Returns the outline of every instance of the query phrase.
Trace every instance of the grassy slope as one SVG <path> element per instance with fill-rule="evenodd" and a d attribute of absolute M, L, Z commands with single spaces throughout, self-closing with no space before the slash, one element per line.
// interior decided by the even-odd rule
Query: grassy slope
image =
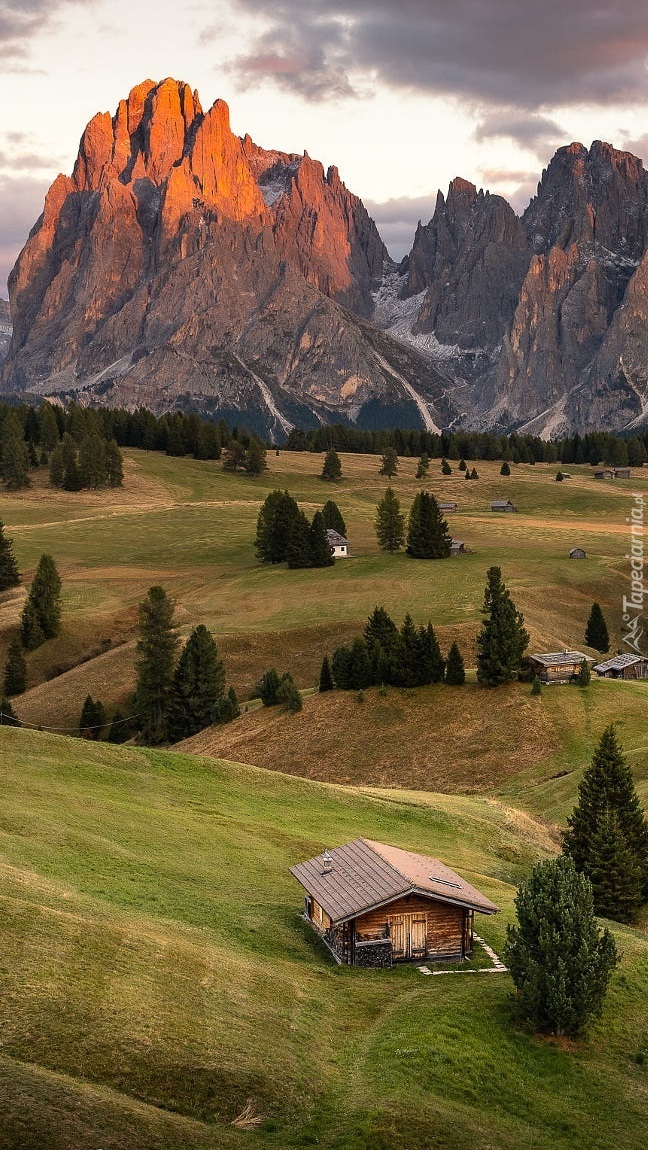
<path fill-rule="evenodd" d="M 480 482 L 468 484 L 457 470 L 450 476 L 433 475 L 428 486 L 440 497 L 457 499 L 461 510 L 448 518 L 454 535 L 467 541 L 474 553 L 439 566 L 378 552 L 373 526 L 376 505 L 385 488 L 376 457 L 343 455 L 345 477 L 338 485 L 323 484 L 320 455 L 269 454 L 270 471 L 259 479 L 224 473 L 218 464 L 170 459 L 155 453 L 128 452 L 124 491 L 70 494 L 50 491 L 37 479 L 31 492 L 0 496 L 0 514 L 13 540 L 20 565 L 28 580 L 43 550 L 54 553 L 64 580 L 64 626 L 61 636 L 29 656 L 30 683 L 36 684 L 82 657 L 97 655 L 109 640 L 113 647 L 108 658 L 93 660 L 22 698 L 17 709 L 25 720 L 42 725 L 71 726 L 77 722 L 81 699 L 89 692 L 111 705 L 123 705 L 133 681 L 136 606 L 152 583 L 161 582 L 176 599 L 178 620 L 184 632 L 204 621 L 217 635 L 232 681 L 243 696 L 273 661 L 290 667 L 302 687 L 315 684 L 323 652 L 357 634 L 375 603 L 383 603 L 398 621 L 409 609 L 417 621 L 434 620 L 446 648 L 455 637 L 469 656 L 479 624 L 486 568 L 499 563 L 530 630 L 533 647 L 581 646 L 585 621 L 594 597 L 604 605 L 614 638 L 619 639 L 621 593 L 626 576 L 626 520 L 633 490 L 648 488 L 648 477 L 606 485 L 592 479 L 588 469 L 573 468 L 574 479 L 556 485 L 554 466 L 518 466 L 509 480 L 500 477 L 498 463 L 480 463 Z M 255 561 L 252 546 L 258 509 L 269 490 L 286 486 L 310 512 L 331 496 L 339 503 L 347 521 L 354 557 L 324 571 L 287 571 L 285 567 L 265 569 Z M 0 602 L 0 660 L 19 617 L 25 590 L 20 589 Z M 420 485 L 414 478 L 416 460 L 403 460 L 393 484 L 406 511 Z M 521 509 L 517 516 L 493 516 L 488 510 L 490 499 L 508 493 Z M 568 561 L 567 550 L 577 542 L 589 549 L 585 562 Z"/>
<path fill-rule="evenodd" d="M 484 798 L 346 789 L 177 754 L 89 745 L 47 735 L 3 730 L 1 736 L 3 798 L 0 823 L 2 855 L 0 1126 L 3 1147 L 25 1149 L 91 1146 L 106 1148 L 230 1147 L 253 1141 L 264 1148 L 317 1144 L 338 1148 L 459 1147 L 474 1142 L 497 1147 L 608 1147 L 641 1142 L 648 1077 L 635 1057 L 648 1043 L 648 946 L 640 931 L 618 929 L 625 964 L 615 979 L 603 1022 L 577 1051 L 530 1037 L 511 1025 L 508 1015 L 509 980 L 505 974 L 424 978 L 410 967 L 373 973 L 336 967 L 299 919 L 300 890 L 286 869 L 290 863 L 359 834 L 441 855 L 499 903 L 504 913 L 478 922 L 482 935 L 500 947 L 517 879 L 553 847 L 543 823 Z M 230 1126 L 248 1101 L 265 1122 L 254 1136 Z"/>

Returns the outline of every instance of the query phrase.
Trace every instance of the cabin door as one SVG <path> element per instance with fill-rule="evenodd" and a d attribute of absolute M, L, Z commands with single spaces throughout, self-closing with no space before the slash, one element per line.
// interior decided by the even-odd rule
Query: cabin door
<path fill-rule="evenodd" d="M 427 951 L 427 916 L 420 914 L 404 914 L 387 917 L 392 943 L 392 954 L 395 959 L 406 959 L 424 957 Z"/>

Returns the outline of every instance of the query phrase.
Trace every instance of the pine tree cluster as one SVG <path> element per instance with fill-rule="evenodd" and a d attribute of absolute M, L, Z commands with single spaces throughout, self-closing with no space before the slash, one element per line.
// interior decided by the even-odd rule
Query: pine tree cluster
<path fill-rule="evenodd" d="M 518 612 L 502 579 L 500 567 L 491 567 L 487 573 L 487 581 L 482 612 L 485 616 L 477 641 L 478 656 L 477 663 L 477 679 L 482 686 L 495 687 L 515 677 L 519 669 L 524 651 L 528 645 L 529 637 L 523 626 L 523 616 Z"/>
<path fill-rule="evenodd" d="M 332 566 L 334 561 L 327 537 L 323 512 L 315 512 L 311 523 L 287 491 L 282 492 L 277 490 L 269 494 L 259 512 L 255 542 L 255 554 L 262 562 L 275 564 L 285 562 L 293 569 Z M 326 505 L 328 518 L 342 518 L 335 504 L 330 500 Z"/>
<path fill-rule="evenodd" d="M 251 696 L 260 698 L 265 707 L 281 705 L 287 710 L 294 712 L 302 711 L 302 699 L 291 672 L 285 672 L 280 676 L 275 668 L 272 668 L 263 675 Z"/>
<path fill-rule="evenodd" d="M 463 661 L 455 643 L 451 649 L 447 664 L 443 658 L 431 623 L 417 627 L 408 613 L 399 629 L 384 608 L 377 606 L 367 620 L 362 638 L 358 638 L 349 646 L 337 647 L 330 664 L 326 655 L 320 675 L 320 690 L 329 690 L 333 684 L 340 690 L 360 690 L 373 685 L 391 685 L 401 687 L 413 687 L 443 682 L 460 685 L 466 680 Z"/>

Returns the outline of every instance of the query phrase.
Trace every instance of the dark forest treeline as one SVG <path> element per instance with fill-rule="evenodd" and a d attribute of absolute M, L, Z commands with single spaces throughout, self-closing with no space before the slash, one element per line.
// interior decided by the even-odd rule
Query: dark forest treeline
<path fill-rule="evenodd" d="M 515 463 L 556 462 L 568 464 L 596 464 L 603 462 L 612 466 L 640 466 L 648 461 L 648 430 L 631 436 L 622 436 L 601 431 L 594 431 L 549 442 L 535 436 L 518 434 L 500 435 L 490 432 L 444 431 L 439 434 L 420 430 L 362 430 L 339 423 L 306 431 L 294 427 L 283 446 L 285 450 L 315 452 L 337 451 L 381 455 L 391 448 L 400 456 L 476 460 L 508 460 Z M 77 443 L 85 435 L 95 431 L 107 440 L 114 439 L 120 447 L 132 447 L 164 452 L 175 457 L 189 455 L 199 459 L 220 459 L 222 450 L 234 441 L 249 449 L 252 437 L 244 426 L 229 428 L 223 418 L 217 424 L 194 413 L 173 412 L 158 417 L 142 407 L 134 411 L 105 408 L 84 408 L 72 403 L 68 408 L 45 404 L 38 409 L 24 404 L 15 405 L 0 404 L 0 427 L 10 413 L 17 415 L 24 429 L 25 441 L 39 447 L 43 407 L 51 407 L 61 438 L 67 431 Z"/>

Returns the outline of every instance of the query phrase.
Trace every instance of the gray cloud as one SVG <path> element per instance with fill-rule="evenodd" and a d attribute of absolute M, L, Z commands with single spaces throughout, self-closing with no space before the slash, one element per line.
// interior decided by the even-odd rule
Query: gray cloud
<path fill-rule="evenodd" d="M 6 280 L 13 265 L 33 226 L 42 212 L 44 200 L 50 181 L 22 176 L 0 175 L 0 297 L 7 299 Z"/>
<path fill-rule="evenodd" d="M 89 4 L 93 0 L 0 0 L 0 58 L 5 66 L 25 60 L 29 55 L 30 40 L 56 17 L 61 10 L 72 5 Z"/>
<path fill-rule="evenodd" d="M 480 143 L 493 138 L 503 138 L 510 139 L 535 153 L 543 162 L 549 158 L 560 144 L 564 142 L 564 131 L 555 121 L 545 117 L 533 114 L 524 115 L 515 109 L 502 109 L 486 114 L 478 124 L 473 133 L 475 140 Z"/>
<path fill-rule="evenodd" d="M 266 78 L 307 98 L 351 94 L 359 84 L 375 81 L 397 88 L 453 96 L 480 106 L 513 107 L 521 111 L 571 104 L 621 103 L 645 98 L 648 22 L 644 0 L 550 0 L 531 5 L 514 0 L 400 0 L 397 6 L 390 0 L 278 0 L 269 7 L 266 0 L 232 0 L 241 11 L 262 18 L 265 28 L 245 54 L 232 63 L 244 83 Z"/>

